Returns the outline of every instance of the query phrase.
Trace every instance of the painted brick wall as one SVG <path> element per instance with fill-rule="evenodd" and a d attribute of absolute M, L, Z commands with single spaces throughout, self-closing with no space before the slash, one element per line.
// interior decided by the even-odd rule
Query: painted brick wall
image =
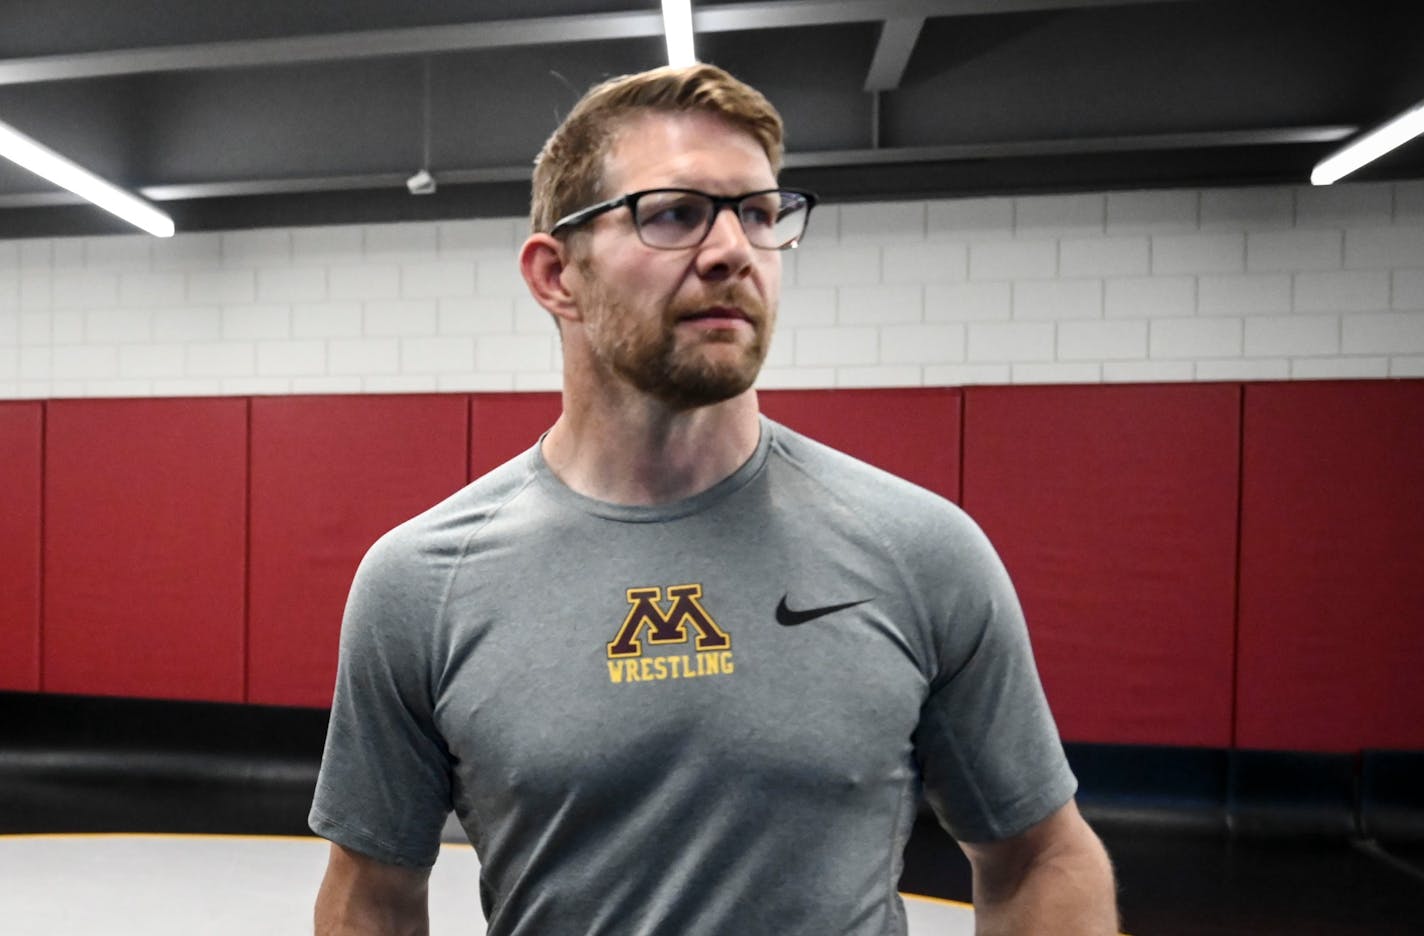
<path fill-rule="evenodd" d="M 804 247 L 787 255 L 781 324 L 761 384 L 774 388 L 1424 377 L 1424 181 L 1329 187 L 1151 191 L 821 206 Z M 513 266 L 525 222 L 505 219 L 187 234 L 163 242 L 144 236 L 0 241 L 0 398 L 523 390 L 558 389 L 559 347 L 549 317 L 528 298 Z"/>

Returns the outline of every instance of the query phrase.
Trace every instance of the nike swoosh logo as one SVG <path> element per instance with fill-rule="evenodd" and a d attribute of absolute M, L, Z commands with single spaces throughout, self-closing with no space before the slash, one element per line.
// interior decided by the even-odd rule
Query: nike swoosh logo
<path fill-rule="evenodd" d="M 775 615 L 778 624 L 788 627 L 798 626 L 836 612 L 860 605 L 868 602 L 872 599 L 863 599 L 856 601 L 801 610 L 793 610 L 788 607 L 785 594 L 776 608 Z"/>

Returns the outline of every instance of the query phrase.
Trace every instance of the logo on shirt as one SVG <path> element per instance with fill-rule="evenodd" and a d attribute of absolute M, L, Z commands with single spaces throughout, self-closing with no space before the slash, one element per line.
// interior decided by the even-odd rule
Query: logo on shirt
<path fill-rule="evenodd" d="M 793 610 L 787 606 L 787 596 L 784 595 L 776 608 L 775 617 L 778 623 L 785 627 L 795 627 L 840 611 L 864 604 L 872 599 L 866 599 L 799 610 Z"/>
<path fill-rule="evenodd" d="M 701 584 L 682 584 L 665 588 L 650 586 L 629 588 L 625 592 L 630 609 L 614 640 L 606 644 L 610 680 L 614 684 L 732 674 L 733 668 L 730 636 L 717 625 L 702 603 L 703 593 Z M 645 646 L 681 645 L 687 653 L 645 654 Z"/>

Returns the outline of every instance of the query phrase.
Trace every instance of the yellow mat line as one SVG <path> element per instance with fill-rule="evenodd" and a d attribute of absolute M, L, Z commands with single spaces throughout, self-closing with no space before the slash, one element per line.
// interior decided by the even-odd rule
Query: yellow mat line
<path fill-rule="evenodd" d="M 930 903 L 952 906 L 965 909 L 973 909 L 970 903 L 932 896 L 905 892 L 901 892 L 902 897 Z"/>

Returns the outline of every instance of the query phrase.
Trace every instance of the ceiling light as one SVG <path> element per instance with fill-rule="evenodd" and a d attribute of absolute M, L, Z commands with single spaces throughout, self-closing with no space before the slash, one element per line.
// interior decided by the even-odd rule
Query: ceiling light
<path fill-rule="evenodd" d="M 690 0 L 662 0 L 662 13 L 668 53 L 669 65 L 681 67 L 696 64 L 697 61 L 693 45 L 693 26 Z"/>
<path fill-rule="evenodd" d="M 1311 183 L 1317 185 L 1328 185 L 1353 172 L 1424 132 L 1424 100 L 1376 128 L 1358 137 L 1317 164 L 1311 174 Z"/>
<path fill-rule="evenodd" d="M 120 189 L 6 124 L 0 121 L 0 155 L 158 237 L 172 237 L 175 229 L 172 219 L 143 200 Z"/>

